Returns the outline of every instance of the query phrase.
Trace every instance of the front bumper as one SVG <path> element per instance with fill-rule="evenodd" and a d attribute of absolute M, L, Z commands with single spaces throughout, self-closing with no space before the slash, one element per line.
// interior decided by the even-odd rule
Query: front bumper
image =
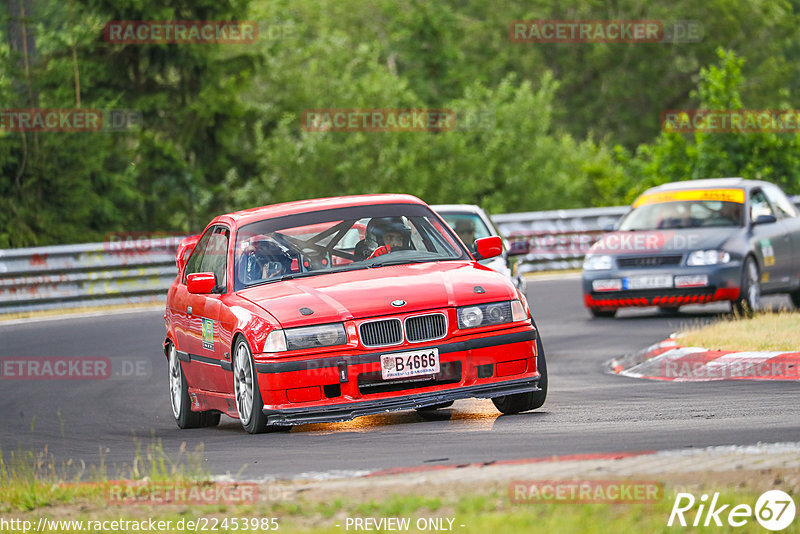
<path fill-rule="evenodd" d="M 434 343 L 395 347 L 378 352 L 355 351 L 321 354 L 317 358 L 276 359 L 269 361 L 256 361 L 259 388 L 264 403 L 263 410 L 270 424 L 294 424 L 343 421 L 364 415 L 423 407 L 471 397 L 489 398 L 537 390 L 540 375 L 537 368 L 536 328 L 529 324 L 501 331 L 485 332 L 480 337 L 466 336 Z M 436 347 L 442 368 L 440 373 L 415 379 L 385 380 L 381 378 L 381 354 Z"/>
<path fill-rule="evenodd" d="M 727 264 L 712 266 L 677 266 L 673 269 L 661 268 L 638 268 L 595 271 L 583 271 L 583 285 L 584 303 L 587 308 L 614 309 L 625 307 L 644 307 L 648 306 L 675 307 L 692 304 L 699 304 L 717 301 L 730 301 L 739 298 L 741 275 L 741 262 L 735 261 Z M 706 285 L 690 287 L 672 287 L 648 289 L 627 289 L 607 291 L 594 291 L 592 283 L 596 280 L 622 279 L 639 276 L 653 276 L 663 275 L 682 276 L 705 275 L 709 281 Z"/>
<path fill-rule="evenodd" d="M 294 408 L 273 410 L 265 408 L 263 412 L 268 418 L 268 424 L 291 425 L 314 423 L 329 423 L 347 421 L 361 416 L 396 411 L 414 409 L 467 398 L 488 398 L 534 391 L 538 391 L 538 377 L 498 383 L 485 384 L 468 387 L 462 387 L 457 389 L 407 395 L 393 398 L 316 407 Z"/>

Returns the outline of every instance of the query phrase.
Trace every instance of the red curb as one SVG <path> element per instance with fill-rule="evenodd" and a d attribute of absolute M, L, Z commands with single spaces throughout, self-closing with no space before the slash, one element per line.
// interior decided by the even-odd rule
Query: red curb
<path fill-rule="evenodd" d="M 677 345 L 674 340 L 666 340 L 647 349 L 641 353 L 626 367 L 621 364 L 613 365 L 612 369 L 614 373 L 629 377 L 671 381 L 695 381 L 699 382 L 729 380 L 790 380 L 795 381 L 800 380 L 800 352 L 711 350 Z"/>

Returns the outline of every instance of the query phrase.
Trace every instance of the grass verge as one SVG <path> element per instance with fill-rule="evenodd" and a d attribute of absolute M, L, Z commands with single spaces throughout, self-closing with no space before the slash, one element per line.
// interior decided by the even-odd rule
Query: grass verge
<path fill-rule="evenodd" d="M 707 325 L 696 325 L 682 332 L 678 339 L 679 345 L 703 347 L 712 350 L 761 351 L 783 351 L 787 352 L 800 351 L 800 314 L 786 311 L 775 313 L 760 313 L 750 318 L 729 317 Z"/>
<path fill-rule="evenodd" d="M 622 532 L 669 532 L 681 526 L 666 527 L 677 493 L 668 490 L 661 500 L 647 504 L 605 503 L 589 504 L 562 503 L 513 503 L 506 493 L 464 491 L 452 498 L 431 498 L 409 495 L 362 501 L 338 499 L 327 502 L 311 501 L 298 497 L 286 502 L 258 502 L 250 505 L 156 506 L 121 506 L 104 502 L 102 496 L 74 493 L 69 504 L 42 506 L 19 514 L 2 514 L 6 519 L 13 518 L 36 525 L 42 517 L 48 517 L 49 532 L 84 532 L 98 521 L 118 521 L 113 527 L 117 532 L 139 532 L 148 530 L 139 526 L 149 522 L 163 522 L 157 532 L 181 532 L 198 530 L 266 532 L 272 530 L 288 533 L 303 533 L 307 532 L 338 533 L 369 530 L 396 530 L 412 532 L 445 530 L 467 534 L 516 534 L 522 532 L 593 533 Z M 719 492 L 718 505 L 728 504 L 728 510 L 739 503 L 755 506 L 759 493 L 726 489 Z M 357 528 L 358 522 L 369 518 L 377 522 L 393 517 L 405 523 L 406 528 L 377 528 L 379 523 Z M 728 528 L 723 531 L 750 532 L 763 531 L 752 516 L 744 528 Z M 691 525 L 698 511 L 696 507 L 686 513 L 687 524 Z M 796 521 L 786 532 L 799 532 Z"/>
<path fill-rule="evenodd" d="M 797 500 L 800 479 L 793 468 L 701 473 L 695 472 L 650 479 L 663 488 L 653 502 L 639 503 L 602 502 L 598 503 L 515 502 L 512 498 L 510 480 L 487 480 L 478 471 L 460 485 L 441 483 L 432 472 L 425 483 L 412 478 L 399 485 L 394 477 L 371 480 L 334 481 L 332 486 L 323 482 L 281 481 L 259 483 L 253 498 L 234 501 L 215 498 L 215 487 L 230 487 L 231 483 L 210 481 L 201 468 L 201 457 L 181 449 L 177 459 L 171 460 L 157 441 L 138 448 L 135 459 L 122 475 L 137 489 L 134 499 L 115 498 L 113 489 L 120 481 L 110 480 L 103 465 L 88 473 L 67 465 L 56 466 L 48 452 L 37 454 L 21 451 L 0 456 L 0 532 L 232 532 L 236 531 L 301 533 L 310 532 L 334 533 L 384 531 L 514 534 L 524 532 L 587 533 L 701 531 L 708 529 L 690 527 L 698 513 L 698 504 L 684 513 L 689 527 L 667 526 L 678 492 L 691 492 L 699 500 L 700 495 L 718 493 L 717 507 L 727 505 L 728 510 L 741 503 L 753 507 L 765 489 L 782 488 Z M 186 488 L 188 482 L 212 493 L 200 503 L 177 499 L 162 499 L 165 489 Z M 721 529 L 730 532 L 763 532 L 754 517 L 743 527 Z M 800 532 L 800 521 L 796 521 L 782 532 Z M 625 477 L 613 477 L 618 482 L 625 483 Z"/>

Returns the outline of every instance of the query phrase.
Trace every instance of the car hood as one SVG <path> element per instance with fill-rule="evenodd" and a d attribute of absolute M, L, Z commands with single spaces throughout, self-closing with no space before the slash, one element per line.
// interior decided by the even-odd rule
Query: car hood
<path fill-rule="evenodd" d="M 239 295 L 267 311 L 279 321 L 284 328 L 411 312 L 422 310 L 512 299 L 517 298 L 516 291 L 508 278 L 476 262 L 448 261 L 381 267 L 329 274 L 265 284 L 239 291 Z M 391 302 L 400 300 L 407 302 L 401 307 L 392 306 Z M 312 314 L 303 315 L 301 308 L 313 310 Z M 482 286 L 484 293 L 476 293 L 475 286 Z"/>
<path fill-rule="evenodd" d="M 719 249 L 741 229 L 737 228 L 718 228 L 694 228 L 640 231 L 618 231 L 605 234 L 590 248 L 589 254 L 632 255 L 647 254 L 645 255 L 667 254 L 674 252 L 682 253 L 691 250 L 710 249 Z"/>

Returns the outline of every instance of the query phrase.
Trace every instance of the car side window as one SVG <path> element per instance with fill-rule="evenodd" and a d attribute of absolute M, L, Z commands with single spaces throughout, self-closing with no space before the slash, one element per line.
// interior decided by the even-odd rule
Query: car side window
<path fill-rule="evenodd" d="M 226 287 L 227 260 L 228 254 L 229 230 L 222 226 L 218 226 L 213 229 L 204 251 L 199 272 L 212 272 L 216 275 L 217 285 L 216 290 L 224 291 Z"/>
<path fill-rule="evenodd" d="M 205 249 L 212 235 L 214 228 L 212 227 L 207 230 L 197 243 L 193 250 L 191 255 L 188 260 L 184 272 L 183 282 L 185 285 L 188 274 L 203 272 L 201 268 Z"/>
<path fill-rule="evenodd" d="M 751 221 L 755 221 L 759 216 L 766 215 L 775 216 L 773 211 L 766 196 L 762 190 L 756 190 L 751 192 L 750 199 L 750 207 Z"/>
<path fill-rule="evenodd" d="M 763 190 L 767 197 L 775 207 L 777 211 L 782 218 L 789 218 L 797 216 L 797 211 L 794 205 L 778 187 L 772 186 L 765 186 Z"/>

